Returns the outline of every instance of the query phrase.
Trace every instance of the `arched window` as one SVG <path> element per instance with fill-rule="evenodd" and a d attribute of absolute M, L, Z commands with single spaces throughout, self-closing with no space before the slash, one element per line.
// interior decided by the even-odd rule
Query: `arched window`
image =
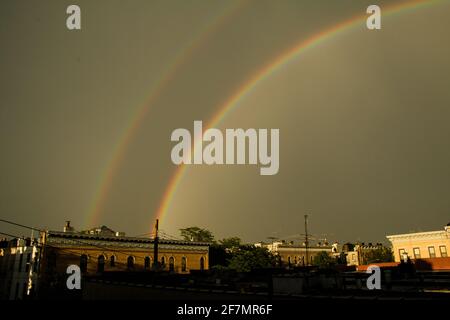
<path fill-rule="evenodd" d="M 113 255 L 111 255 L 110 260 L 110 267 L 115 267 L 115 265 L 116 257 Z"/>
<path fill-rule="evenodd" d="M 202 256 L 200 259 L 200 270 L 202 270 L 203 272 L 204 268 L 204 259 Z"/>
<path fill-rule="evenodd" d="M 97 272 L 101 273 L 104 272 L 105 262 L 105 257 L 104 255 L 100 255 L 98 258 Z"/>
<path fill-rule="evenodd" d="M 133 256 L 129 256 L 127 259 L 127 268 L 129 269 L 133 269 L 134 267 L 134 258 Z"/>
<path fill-rule="evenodd" d="M 175 258 L 171 257 L 169 259 L 169 270 L 170 272 L 174 272 L 174 259 Z"/>
<path fill-rule="evenodd" d="M 291 264 L 291 258 L 292 257 L 288 256 L 288 266 L 292 265 Z"/>
<path fill-rule="evenodd" d="M 164 269 L 165 267 L 165 257 L 162 257 L 161 260 L 161 268 Z"/>
<path fill-rule="evenodd" d="M 151 260 L 149 256 L 146 256 L 144 260 L 144 269 L 150 269 L 151 261 Z"/>
<path fill-rule="evenodd" d="M 49 255 L 48 258 L 48 266 L 49 270 L 50 270 L 54 271 L 52 270 L 56 269 L 57 263 L 57 258 L 56 253 L 52 251 Z M 11 270 L 12 272 L 13 265 L 12 263 L 11 266 Z"/>
<path fill-rule="evenodd" d="M 83 272 L 87 272 L 87 264 L 88 260 L 87 255 L 84 254 L 80 256 L 80 271 Z"/>
<path fill-rule="evenodd" d="M 181 270 L 182 272 L 186 272 L 187 268 L 187 264 L 186 257 L 182 257 L 181 262 Z"/>

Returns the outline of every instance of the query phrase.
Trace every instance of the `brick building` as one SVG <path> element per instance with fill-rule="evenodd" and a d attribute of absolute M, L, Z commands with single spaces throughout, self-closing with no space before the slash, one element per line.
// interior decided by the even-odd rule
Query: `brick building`
<path fill-rule="evenodd" d="M 87 231 L 81 232 L 75 232 L 71 227 L 66 225 L 64 232 L 54 231 L 46 231 L 41 234 L 41 242 L 43 250 L 41 268 L 50 274 L 54 272 L 64 274 L 68 266 L 72 264 L 79 265 L 82 272 L 89 274 L 94 274 L 109 271 L 148 271 L 154 269 L 154 238 L 128 237 L 122 233 L 113 231 L 105 226 Z M 209 243 L 159 239 L 158 244 L 158 270 L 164 270 L 176 273 L 188 273 L 192 270 L 206 270 L 209 266 Z"/>

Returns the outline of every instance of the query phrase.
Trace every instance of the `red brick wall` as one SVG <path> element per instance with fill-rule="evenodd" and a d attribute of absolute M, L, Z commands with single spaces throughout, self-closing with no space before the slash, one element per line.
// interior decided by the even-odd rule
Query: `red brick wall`
<path fill-rule="evenodd" d="M 437 271 L 450 270 L 450 257 L 444 258 L 440 257 L 438 258 L 428 258 L 412 260 L 413 264 L 415 265 L 415 269 L 421 271 Z M 375 263 L 372 265 L 376 265 L 383 269 L 391 269 L 396 267 L 401 263 L 395 262 L 389 262 L 387 263 Z M 357 271 L 366 271 L 370 265 L 361 265 L 357 267 Z"/>
<path fill-rule="evenodd" d="M 414 265 L 415 263 L 416 270 L 431 270 L 435 271 L 440 270 L 450 270 L 450 257 L 444 258 L 441 257 L 437 258 L 428 258 L 413 260 Z"/>
<path fill-rule="evenodd" d="M 366 271 L 369 266 L 371 265 L 375 265 L 381 268 L 382 269 L 392 269 L 396 268 L 399 264 L 398 262 L 385 262 L 381 263 L 375 263 L 367 265 L 363 265 L 357 266 L 357 271 Z"/>

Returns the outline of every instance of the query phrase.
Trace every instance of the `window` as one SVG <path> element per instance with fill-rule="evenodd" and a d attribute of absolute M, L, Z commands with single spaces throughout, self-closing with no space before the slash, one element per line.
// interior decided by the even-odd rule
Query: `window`
<path fill-rule="evenodd" d="M 20 256 L 19 260 L 18 271 L 21 272 L 22 270 L 23 257 L 23 253 L 21 253 Z"/>
<path fill-rule="evenodd" d="M 116 257 L 113 255 L 111 255 L 110 260 L 110 267 L 115 267 L 115 265 Z"/>
<path fill-rule="evenodd" d="M 200 259 L 200 270 L 202 270 L 203 272 L 204 268 L 204 259 L 202 256 Z"/>
<path fill-rule="evenodd" d="M 400 259 L 403 259 L 403 257 L 406 251 L 404 250 L 406 249 L 399 249 L 399 255 Z"/>
<path fill-rule="evenodd" d="M 133 269 L 134 267 L 134 258 L 133 256 L 129 256 L 127 259 L 127 268 L 129 269 Z"/>
<path fill-rule="evenodd" d="M 87 259 L 88 261 L 87 255 L 84 254 L 80 256 L 80 271 L 82 272 L 86 272 L 87 270 Z"/>
<path fill-rule="evenodd" d="M 186 272 L 187 266 L 186 257 L 182 257 L 181 262 L 181 270 L 182 272 Z"/>
<path fill-rule="evenodd" d="M 38 270 L 38 258 L 36 255 L 33 260 L 33 272 L 37 272 Z"/>
<path fill-rule="evenodd" d="M 414 258 L 415 259 L 420 259 L 421 257 L 420 253 L 420 249 L 418 248 L 413 248 Z"/>
<path fill-rule="evenodd" d="M 441 257 L 447 257 L 448 255 L 447 256 L 447 251 L 446 246 L 441 246 L 439 247 L 440 251 Z"/>
<path fill-rule="evenodd" d="M 169 270 L 170 272 L 174 272 L 174 259 L 175 258 L 171 257 L 169 259 Z"/>
<path fill-rule="evenodd" d="M 436 256 L 435 250 L 434 246 L 430 246 L 429 248 L 428 246 L 428 251 L 430 259 L 431 258 L 435 258 Z"/>
<path fill-rule="evenodd" d="M 288 256 L 288 264 L 290 267 L 291 263 L 291 258 L 292 257 Z"/>
<path fill-rule="evenodd" d="M 56 269 L 57 263 L 57 257 L 56 253 L 52 251 L 48 255 L 48 268 L 50 272 L 54 271 Z"/>
<path fill-rule="evenodd" d="M 28 272 L 29 272 L 30 268 L 31 260 L 31 253 L 28 253 L 27 256 L 26 268 L 25 271 Z"/>
<path fill-rule="evenodd" d="M 356 262 L 356 254 L 353 253 L 352 256 L 352 262 Z"/>
<path fill-rule="evenodd" d="M 162 257 L 161 260 L 161 268 L 164 269 L 165 267 L 165 257 Z"/>
<path fill-rule="evenodd" d="M 19 282 L 16 283 L 15 292 L 15 296 L 14 294 L 15 298 L 13 299 L 17 300 L 19 297 L 19 284 L 20 286 Z"/>
<path fill-rule="evenodd" d="M 104 255 L 100 255 L 98 258 L 97 272 L 101 273 L 104 272 L 105 261 L 105 257 Z"/>
<path fill-rule="evenodd" d="M 22 299 L 25 299 L 28 293 L 28 283 L 24 282 L 26 283 L 23 283 L 22 294 Z"/>
<path fill-rule="evenodd" d="M 144 269 L 150 269 L 150 267 L 151 261 L 149 256 L 146 256 L 144 260 Z"/>

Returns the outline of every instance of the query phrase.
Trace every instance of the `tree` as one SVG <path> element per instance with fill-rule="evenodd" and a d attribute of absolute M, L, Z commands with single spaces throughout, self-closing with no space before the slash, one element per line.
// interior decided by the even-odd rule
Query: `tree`
<path fill-rule="evenodd" d="M 379 262 L 390 262 L 394 261 L 393 254 L 391 249 L 383 246 L 383 247 L 378 248 L 373 250 L 369 250 L 364 253 L 363 256 L 363 260 L 365 264 L 369 264 Z"/>
<path fill-rule="evenodd" d="M 265 248 L 258 247 L 252 246 L 241 246 L 239 250 L 234 251 L 230 260 L 229 265 L 229 269 L 234 269 L 239 272 L 248 272 L 254 269 L 274 267 L 276 264 L 276 257 Z"/>
<path fill-rule="evenodd" d="M 211 244 L 209 251 L 209 255 L 210 259 L 209 261 L 210 267 L 215 267 L 220 266 L 226 268 L 233 255 L 232 255 L 237 249 L 238 251 L 241 244 L 241 239 L 238 237 L 232 237 L 228 238 L 221 239 L 216 243 Z"/>
<path fill-rule="evenodd" d="M 330 256 L 327 252 L 323 251 L 320 251 L 313 259 L 313 265 L 317 266 L 322 269 L 325 269 L 330 268 L 336 265 L 336 259 Z"/>
<path fill-rule="evenodd" d="M 241 239 L 238 237 L 228 237 L 230 238 L 225 238 L 221 240 L 219 240 L 219 244 L 225 248 L 226 249 L 235 249 L 240 247 L 241 245 Z"/>
<path fill-rule="evenodd" d="M 229 261 L 231 258 L 231 253 L 227 251 L 225 247 L 219 244 L 215 243 L 214 243 L 210 246 L 209 251 L 209 264 L 210 268 L 220 266 L 226 268 L 228 265 Z"/>
<path fill-rule="evenodd" d="M 212 242 L 214 241 L 214 237 L 212 233 L 208 230 L 204 229 L 194 226 L 195 227 L 190 227 L 182 229 L 180 229 L 180 232 L 182 237 L 185 241 L 206 242 Z"/>

